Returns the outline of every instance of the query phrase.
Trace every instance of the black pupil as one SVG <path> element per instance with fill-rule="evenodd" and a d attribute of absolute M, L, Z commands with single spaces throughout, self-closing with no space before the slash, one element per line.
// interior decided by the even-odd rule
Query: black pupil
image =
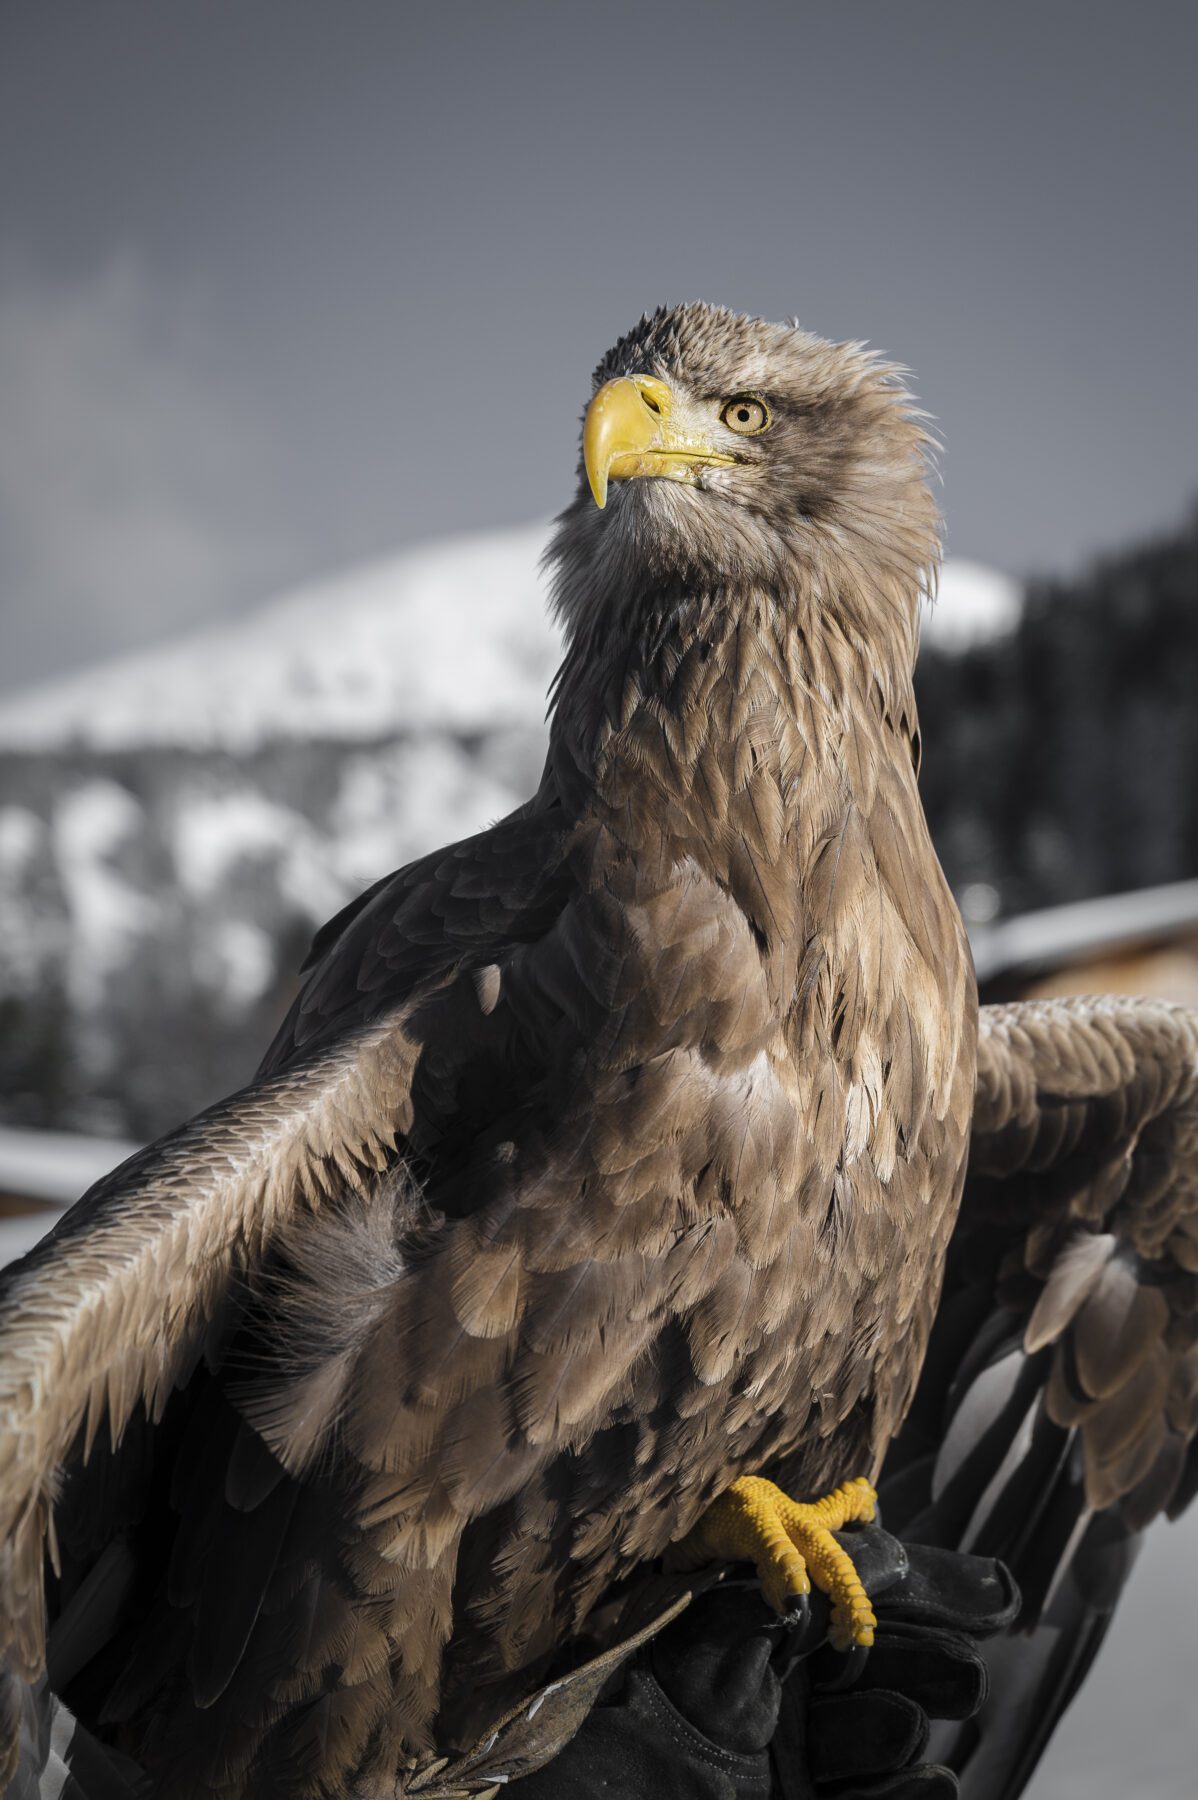
<path fill-rule="evenodd" d="M 737 416 L 739 421 L 743 423 L 748 423 L 750 419 L 750 413 L 747 407 L 743 406 L 738 409 Z"/>

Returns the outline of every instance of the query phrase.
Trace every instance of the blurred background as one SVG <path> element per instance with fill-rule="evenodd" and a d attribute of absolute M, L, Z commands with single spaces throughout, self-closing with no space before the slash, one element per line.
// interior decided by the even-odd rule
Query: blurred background
<path fill-rule="evenodd" d="M 569 499 L 590 368 L 645 308 L 696 296 L 875 344 L 905 363 L 942 439 L 947 566 L 919 665 L 926 801 L 940 853 L 966 913 L 986 994 L 1118 988 L 1198 1001 L 1198 447 L 1195 12 L 1179 3 L 889 4 L 459 4 L 418 10 L 376 0 L 9 1 L 0 11 L 0 1254 L 13 1254 L 118 1154 L 247 1079 L 291 996 L 312 929 L 387 869 L 503 813 L 536 782 L 556 647 L 536 566 L 551 515 Z M 1194 1737 L 1179 1650 L 1193 1647 L 1198 1532 L 1154 1536 L 1112 1642 L 1036 1780 L 1035 1797 L 1191 1794 Z"/>

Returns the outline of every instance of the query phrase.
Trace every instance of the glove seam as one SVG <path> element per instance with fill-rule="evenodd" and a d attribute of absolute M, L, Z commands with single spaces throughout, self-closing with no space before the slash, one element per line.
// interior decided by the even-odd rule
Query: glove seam
<path fill-rule="evenodd" d="M 740 1778 L 768 1793 L 769 1771 L 761 1772 L 753 1765 L 757 1765 L 763 1752 L 738 1753 L 725 1750 L 703 1737 L 673 1705 L 653 1678 L 649 1676 L 642 1690 L 650 1706 L 680 1748 L 697 1755 L 712 1767 L 737 1772 Z"/>

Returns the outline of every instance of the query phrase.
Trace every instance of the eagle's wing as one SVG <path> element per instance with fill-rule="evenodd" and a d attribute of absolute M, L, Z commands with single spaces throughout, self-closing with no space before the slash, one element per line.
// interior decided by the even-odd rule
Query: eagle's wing
<path fill-rule="evenodd" d="M 909 1537 L 1001 1557 L 1011 1566 L 1025 1597 L 1017 1635 L 1000 1641 L 990 1654 L 992 1694 L 981 1724 L 949 1732 L 938 1750 L 961 1770 L 969 1800 L 1012 1800 L 1023 1788 L 1099 1646 L 1145 1527 L 1163 1512 L 1175 1517 L 1198 1489 L 1198 1017 L 1160 1002 L 1090 997 L 982 1009 L 978 1085 L 968 1176 L 941 1304 L 915 1406 L 887 1464 L 883 1497 L 889 1524 Z"/>
<path fill-rule="evenodd" d="M 52 1518 L 65 1464 L 87 1454 L 97 1433 L 114 1446 L 137 1411 L 153 1423 L 194 1368 L 271 1241 L 286 1224 L 320 1207 L 327 1195 L 360 1189 L 392 1161 L 412 1121 L 412 1078 L 420 1050 L 410 1022 L 421 1005 L 466 969 L 542 932 L 560 902 L 561 822 L 553 810 L 521 813 L 380 883 L 337 929 L 257 1080 L 121 1165 L 72 1208 L 44 1241 L 0 1276 L 0 1787 L 8 1776 L 27 1684 L 41 1676 L 45 1656 L 44 1547 L 56 1556 Z"/>
<path fill-rule="evenodd" d="M 566 825 L 548 777 L 539 797 L 485 831 L 426 856 L 366 890 L 318 931 L 303 967 L 308 977 L 259 1069 L 260 1076 L 272 1073 L 369 1020 L 388 1015 L 466 967 L 489 968 L 488 959 L 541 939 L 560 912 L 570 885 L 565 873 Z"/>

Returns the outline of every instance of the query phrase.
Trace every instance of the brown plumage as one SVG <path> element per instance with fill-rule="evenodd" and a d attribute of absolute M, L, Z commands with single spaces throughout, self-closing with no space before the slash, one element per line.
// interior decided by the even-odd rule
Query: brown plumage
<path fill-rule="evenodd" d="M 987 1010 L 971 1158 L 970 1199 L 958 1247 L 958 1257 L 975 1260 L 986 1237 L 1002 1242 L 1006 1257 L 996 1265 L 996 1297 L 1023 1318 L 1023 1350 L 1043 1368 L 1042 1416 L 1058 1428 L 1077 1431 L 1089 1507 L 1117 1507 L 1127 1522 L 1138 1527 L 1176 1501 L 1198 1419 L 1198 1020 L 1176 1006 L 1112 999 L 1043 1002 Z"/>
<path fill-rule="evenodd" d="M 960 1774 L 966 1800 L 1007 1800 L 1021 1792 L 1101 1643 L 1145 1528 L 1163 1513 L 1175 1518 L 1198 1491 L 1198 1017 L 1164 1002 L 1110 997 L 1043 1001 L 981 1009 L 977 1094 L 967 1180 L 941 1301 L 914 1408 L 887 1462 L 882 1492 L 886 1523 L 913 1539 L 1001 1557 L 1015 1573 L 1024 1601 L 1016 1632 L 989 1648 L 990 1697 L 980 1719 L 940 1731 L 937 1754 Z"/>
<path fill-rule="evenodd" d="M 600 513 L 581 484 L 551 551 L 567 639 L 540 790 L 512 817 L 383 881 L 320 934 L 300 997 L 254 1084 L 132 1161 L 86 1198 L 0 1288 L 4 1646 L 15 1678 L 42 1668 L 43 1541 L 53 1516 L 50 1672 L 100 1731 L 146 1762 L 164 1794 L 333 1793 L 377 1783 L 484 1734 L 594 1618 L 597 1604 L 683 1536 L 737 1475 L 767 1471 L 798 1496 L 877 1469 L 915 1389 L 960 1192 L 974 1092 L 976 1006 L 968 952 L 919 807 L 912 677 L 920 596 L 935 571 L 936 521 L 924 478 L 925 435 L 895 372 L 862 350 L 701 306 L 646 319 L 602 364 L 595 383 L 635 374 L 668 384 L 690 438 L 727 453 L 677 479 L 620 479 Z M 1132 1361 L 1148 1406 L 1174 1404 L 1158 1307 L 1123 1298 L 1117 1270 L 1086 1245 L 1047 1293 L 1037 1329 L 1076 1343 L 1068 1405 L 1096 1396 L 1094 1465 L 1111 1493 L 1143 1438 L 1116 1408 Z M 738 439 L 718 421 L 725 398 L 748 393 L 768 404 L 769 431 Z M 1075 1142 L 1026 1103 L 1010 1114 L 1045 1163 Z M 1126 1327 L 1119 1351 L 1091 1343 L 1085 1320 L 1110 1290 Z M 1020 1092 L 1017 1048 L 992 1064 L 1011 1095 Z M 1082 1085 L 1104 1071 L 1080 1038 Z"/>

